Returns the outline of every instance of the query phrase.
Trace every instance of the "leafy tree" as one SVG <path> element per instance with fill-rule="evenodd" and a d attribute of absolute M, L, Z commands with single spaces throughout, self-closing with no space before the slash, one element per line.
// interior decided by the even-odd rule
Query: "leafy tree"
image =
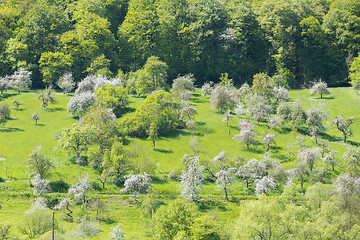
<path fill-rule="evenodd" d="M 337 128 L 337 129 L 343 133 L 344 137 L 344 142 L 345 144 L 348 136 L 352 136 L 352 131 L 350 127 L 355 121 L 355 117 L 353 116 L 345 119 L 340 115 L 334 118 L 336 119 L 333 122 L 333 123 Z"/>
<path fill-rule="evenodd" d="M 128 169 L 129 168 L 124 149 L 122 143 L 115 141 L 112 146 L 111 150 L 107 149 L 104 152 L 104 156 L 103 158 L 104 160 L 102 164 L 103 169 L 103 173 L 107 174 L 107 172 L 111 175 L 115 175 L 115 183 L 118 185 L 124 181 L 124 178 Z M 105 186 L 105 183 L 103 183 L 103 186 Z"/>
<path fill-rule="evenodd" d="M 52 191 L 50 185 L 49 186 L 49 181 L 45 179 L 42 179 L 40 174 L 38 174 L 34 176 L 34 180 L 32 182 L 33 187 L 34 185 L 34 189 L 33 194 L 35 195 L 40 194 L 42 196 L 43 194 L 50 193 Z"/>
<path fill-rule="evenodd" d="M 185 167 L 184 168 L 182 175 L 180 176 L 181 184 L 180 182 L 181 195 L 186 199 L 193 201 L 198 201 L 198 192 L 202 185 L 202 182 L 204 178 L 203 174 L 204 172 L 204 168 L 203 166 L 199 166 L 199 157 L 197 156 L 190 156 L 186 154 L 185 154 L 183 158 L 181 160 Z"/>
<path fill-rule="evenodd" d="M 225 198 L 228 202 L 229 201 L 228 196 L 228 192 L 231 185 L 231 183 L 235 181 L 235 178 L 232 176 L 236 171 L 238 169 L 234 168 L 227 168 L 229 169 L 220 170 L 220 171 L 216 173 L 216 179 L 215 183 L 216 183 L 218 188 L 221 189 L 223 189 L 225 194 Z"/>
<path fill-rule="evenodd" d="M 281 102 L 278 107 L 277 110 L 277 114 L 285 121 L 290 123 L 293 129 L 298 128 L 306 122 L 306 118 L 307 116 L 300 103 L 298 102 L 291 103 Z"/>
<path fill-rule="evenodd" d="M 11 110 L 7 103 L 3 104 L 1 104 L 0 107 L 0 124 L 6 125 L 5 124 L 10 118 Z"/>
<path fill-rule="evenodd" d="M 277 102 L 286 101 L 288 101 L 289 97 L 288 94 L 289 94 L 288 90 L 284 87 L 280 86 L 276 87 L 274 87 L 273 90 L 273 94 Z"/>
<path fill-rule="evenodd" d="M 351 63 L 349 75 L 350 82 L 353 87 L 357 90 L 360 90 L 360 56 L 359 56 L 355 58 L 354 59 L 352 63 Z M 0 88 L 1 90 L 1 86 Z"/>
<path fill-rule="evenodd" d="M 308 129 L 311 136 L 315 139 L 315 140 L 317 144 L 318 135 L 325 131 L 325 128 L 323 124 L 323 120 L 325 120 L 327 116 L 326 115 L 320 108 L 316 107 L 313 108 L 312 108 L 307 112 L 307 116 L 306 123 L 308 125 L 309 129 Z"/>
<path fill-rule="evenodd" d="M 23 102 L 15 98 L 12 102 L 13 105 L 15 105 L 16 109 L 19 109 L 19 106 L 24 104 L 23 103 Z"/>
<path fill-rule="evenodd" d="M 80 163 L 80 156 L 83 151 L 89 146 L 92 140 L 92 131 L 90 127 L 81 125 L 80 123 L 75 123 L 72 127 L 68 127 L 62 130 L 59 136 L 58 137 L 58 141 L 59 147 L 64 149 L 76 155 L 76 159 L 77 163 Z"/>
<path fill-rule="evenodd" d="M 8 240 L 13 239 L 12 235 L 11 234 L 10 228 L 13 226 L 9 224 L 5 225 L 0 225 L 0 238 L 4 240 Z"/>
<path fill-rule="evenodd" d="M 91 186 L 90 182 L 88 174 L 87 176 L 83 178 L 79 178 L 78 183 L 77 181 L 74 185 L 73 183 L 71 188 L 69 188 L 68 193 L 70 195 L 74 195 L 74 199 L 77 200 L 82 200 L 84 205 L 86 202 L 86 192 L 87 192 L 93 189 L 92 184 Z"/>
<path fill-rule="evenodd" d="M 43 153 L 42 150 L 41 146 L 37 146 L 36 149 L 32 150 L 27 159 L 25 163 L 28 168 L 30 168 L 31 174 L 35 175 L 39 174 L 41 178 L 44 178 L 50 171 L 50 169 L 54 167 L 54 165 L 50 158 Z"/>
<path fill-rule="evenodd" d="M 289 178 L 288 182 L 290 183 L 298 176 L 300 180 L 301 188 L 302 189 L 303 189 L 303 185 L 305 180 L 305 177 L 309 175 L 310 173 L 308 169 L 307 167 L 306 169 L 306 162 L 302 161 L 295 166 L 295 168 L 288 170 Z"/>
<path fill-rule="evenodd" d="M 346 174 L 342 175 L 337 176 L 337 178 L 333 183 L 336 189 L 336 190 L 339 194 L 341 202 L 344 208 L 356 212 L 359 206 L 359 198 L 358 193 L 360 190 L 360 178 L 352 177 Z"/>
<path fill-rule="evenodd" d="M 193 224 L 196 208 L 193 204 L 188 202 L 181 199 L 178 199 L 173 201 L 166 205 L 161 206 L 154 216 L 155 225 L 154 234 L 156 239 L 163 240 L 173 239 L 180 232 L 184 232 L 186 236 L 190 236 L 190 229 Z"/>
<path fill-rule="evenodd" d="M 244 120 L 239 123 L 240 130 L 240 134 L 236 134 L 233 138 L 235 140 L 239 143 L 244 144 L 246 144 L 248 150 L 251 144 L 255 144 L 256 143 L 255 138 L 257 134 L 253 129 L 252 129 L 254 125 L 252 123 L 245 120 Z"/>
<path fill-rule="evenodd" d="M 265 97 L 269 98 L 272 94 L 273 93 L 272 88 L 271 78 L 269 77 L 267 73 L 258 73 L 253 76 L 253 84 L 251 88 L 251 91 L 255 94 Z"/>
<path fill-rule="evenodd" d="M 152 140 L 153 145 L 153 149 L 155 149 L 155 142 L 157 141 L 158 137 L 158 128 L 155 123 L 151 123 L 150 126 L 148 134 L 149 137 L 148 138 L 151 142 Z"/>
<path fill-rule="evenodd" d="M 262 140 L 262 141 L 266 146 L 266 151 L 268 152 L 270 148 L 270 144 L 274 143 L 272 144 L 276 145 L 275 136 L 274 134 L 266 133 Z"/>
<path fill-rule="evenodd" d="M 327 89 L 327 84 L 326 82 L 322 82 L 320 79 L 318 82 L 314 82 L 311 88 L 310 94 L 312 94 L 310 95 L 320 94 L 322 100 L 322 96 L 325 94 L 330 94 L 331 92 L 331 91 Z"/>
<path fill-rule="evenodd" d="M 69 113 L 74 115 L 83 116 L 88 110 L 91 106 L 95 104 L 96 98 L 95 94 L 90 92 L 83 92 L 85 93 L 75 94 L 75 96 L 71 97 L 70 100 L 67 105 L 67 109 Z"/>
<path fill-rule="evenodd" d="M 129 102 L 129 98 L 127 94 L 127 90 L 122 86 L 115 87 L 114 85 L 110 84 L 108 85 L 103 85 L 95 91 L 96 97 L 96 102 L 101 105 L 105 107 L 113 109 L 114 113 L 119 117 L 121 113 L 128 104 Z"/>
<path fill-rule="evenodd" d="M 268 123 L 270 128 L 275 129 L 281 126 L 282 126 L 283 122 L 281 117 L 277 115 L 271 115 L 273 116 L 269 116 L 269 118 L 267 120 Z"/>
<path fill-rule="evenodd" d="M 319 158 L 318 154 L 320 150 L 319 148 L 307 148 L 305 149 L 300 151 L 297 157 L 297 161 L 299 162 L 303 162 L 308 165 L 310 172 L 312 172 L 314 167 L 315 163 Z"/>
<path fill-rule="evenodd" d="M 72 62 L 71 55 L 69 54 L 65 54 L 61 52 L 42 52 L 39 61 L 40 70 L 43 76 L 43 82 L 47 84 L 55 84 L 56 82 L 63 73 L 71 70 Z"/>
<path fill-rule="evenodd" d="M 111 60 L 107 59 L 104 54 L 102 54 L 94 59 L 86 70 L 87 73 L 91 75 L 104 75 L 109 77 L 113 74 L 112 73 L 110 70 L 110 66 Z"/>
<path fill-rule="evenodd" d="M 142 176 L 141 174 L 135 175 L 131 174 L 127 175 L 123 178 L 125 178 L 124 188 L 119 192 L 125 193 L 128 192 L 132 192 L 133 194 L 133 199 L 136 200 L 137 200 L 139 195 L 142 193 L 146 193 L 146 192 L 151 185 L 151 179 L 148 174 L 144 173 Z"/>
<path fill-rule="evenodd" d="M 53 104 L 56 101 L 54 96 L 51 95 L 53 90 L 52 86 L 48 86 L 50 87 L 46 87 L 45 92 L 40 92 L 38 93 L 38 97 L 37 99 L 42 101 L 42 107 L 45 108 L 47 107 L 49 102 Z"/>
<path fill-rule="evenodd" d="M 274 179 L 273 178 L 268 176 L 264 176 L 263 178 L 256 180 L 255 181 L 256 185 L 255 190 L 256 195 L 259 196 L 262 194 L 267 194 L 272 191 L 276 188 L 276 184 Z"/>
<path fill-rule="evenodd" d="M 30 71 L 25 70 L 24 68 L 20 68 L 19 70 L 15 71 L 11 77 L 12 80 L 11 83 L 12 88 L 20 93 L 21 92 L 30 89 L 31 85 L 32 85 L 31 78 L 32 72 Z"/>
<path fill-rule="evenodd" d="M 158 88 L 162 88 L 166 87 L 167 72 L 168 68 L 167 64 L 166 63 L 161 61 L 158 57 L 152 56 L 147 59 L 147 60 L 145 64 L 142 69 L 138 70 L 140 72 L 138 72 L 135 84 L 136 84 L 136 91 L 138 95 L 148 94 Z"/>
<path fill-rule="evenodd" d="M 73 75 L 70 71 L 69 73 L 64 73 L 66 74 L 61 75 L 57 83 L 58 86 L 62 89 L 64 94 L 68 93 L 74 89 L 76 84 L 74 80 Z"/>
<path fill-rule="evenodd" d="M 351 176 L 358 176 L 360 172 L 360 148 L 348 148 L 343 155 L 346 165 L 346 172 Z"/>

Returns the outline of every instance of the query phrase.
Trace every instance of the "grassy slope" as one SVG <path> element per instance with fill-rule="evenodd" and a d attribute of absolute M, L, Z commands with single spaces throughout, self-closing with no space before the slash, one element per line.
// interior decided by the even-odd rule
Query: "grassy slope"
<path fill-rule="evenodd" d="M 28 171 L 24 166 L 24 162 L 30 150 L 38 145 L 42 145 L 45 153 L 55 158 L 61 165 L 51 177 L 51 181 L 61 178 L 69 184 L 74 183 L 78 177 L 87 174 L 94 180 L 96 173 L 90 168 L 79 167 L 68 162 L 69 155 L 61 151 L 53 151 L 56 142 L 53 136 L 60 130 L 76 121 L 66 113 L 66 106 L 69 96 L 61 94 L 56 94 L 58 102 L 47 109 L 42 109 L 39 101 L 36 101 L 36 94 L 29 92 L 17 96 L 11 95 L 1 101 L 10 103 L 15 97 L 24 102 L 20 110 L 12 110 L 12 116 L 13 120 L 9 121 L 4 128 L 0 127 L 0 156 L 6 159 L 0 166 L 0 176 L 9 179 L 12 175 L 13 181 L 5 183 L 0 183 L 1 194 L 0 203 L 3 207 L 0 211 L 0 223 L 11 223 L 16 225 L 31 204 L 32 200 Z M 198 124 L 196 136 L 199 140 L 199 150 L 201 162 L 210 159 L 222 151 L 226 151 L 231 159 L 240 156 L 249 159 L 254 157 L 258 158 L 265 152 L 259 136 L 259 144 L 247 151 L 245 146 L 238 145 L 231 137 L 239 131 L 237 125 L 240 118 L 233 118 L 227 127 L 225 122 L 221 122 L 221 113 L 211 109 L 208 100 L 197 93 L 193 99 L 193 104 L 198 108 L 198 114 L 195 119 Z M 332 119 L 337 115 L 341 114 L 346 117 L 355 115 L 359 117 L 360 109 L 360 98 L 352 88 L 336 88 L 327 99 L 322 99 L 309 95 L 307 90 L 295 90 L 290 92 L 291 98 L 300 100 L 308 110 L 313 104 L 324 104 L 324 109 L 328 111 L 327 130 L 325 137 L 331 148 L 339 151 L 339 158 L 350 144 L 357 145 L 360 141 L 360 130 L 358 121 L 353 126 L 354 136 L 349 138 L 349 144 L 342 143 L 342 136 L 331 124 Z M 163 181 L 172 169 L 181 169 L 180 159 L 186 153 L 192 153 L 189 147 L 190 133 L 186 130 L 171 131 L 168 136 L 160 138 L 156 145 L 156 149 L 152 151 L 150 142 L 144 139 L 137 139 L 149 148 L 148 153 L 154 162 L 161 164 L 156 176 L 160 179 L 154 186 L 155 191 L 162 195 L 165 202 L 178 195 L 178 181 Z M 112 193 L 112 195 L 103 195 L 104 200 L 111 206 L 109 214 L 115 222 L 108 224 L 101 222 L 102 230 L 101 238 L 106 239 L 111 226 L 115 226 L 118 221 L 123 222 L 122 228 L 129 239 L 145 239 L 144 220 L 140 219 L 140 211 L 138 205 L 129 204 L 125 196 L 117 196 L 118 190 L 113 186 L 109 186 L 109 190 L 101 193 Z M 216 213 L 223 221 L 236 217 L 238 202 L 224 202 L 222 193 L 215 190 L 214 184 L 206 182 L 201 194 L 205 204 L 200 206 L 202 211 Z M 287 131 L 275 131 L 262 123 L 256 124 L 255 131 L 262 137 L 266 131 L 277 134 L 277 147 L 272 148 L 271 156 L 278 158 L 283 162 L 285 167 L 289 167 L 293 164 L 288 158 L 286 152 L 286 146 L 294 141 L 298 133 Z M 236 199 L 246 192 L 243 183 L 238 182 L 233 187 L 232 196 Z M 130 109 L 134 109 L 142 103 L 143 98 L 132 98 Z M 30 118 L 34 111 L 40 112 L 40 120 L 37 126 Z M 65 229 L 74 229 L 74 224 L 62 221 L 62 213 L 57 214 Z M 306 140 L 309 145 L 314 145 L 313 141 L 307 135 Z"/>

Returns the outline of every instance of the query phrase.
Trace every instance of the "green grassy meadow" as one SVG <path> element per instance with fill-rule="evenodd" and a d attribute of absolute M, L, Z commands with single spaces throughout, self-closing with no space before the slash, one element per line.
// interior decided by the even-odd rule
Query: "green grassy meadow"
<path fill-rule="evenodd" d="M 99 184 L 97 180 L 98 172 L 90 167 L 79 166 L 69 161 L 72 156 L 62 150 L 56 148 L 57 143 L 55 137 L 61 129 L 78 121 L 67 113 L 66 105 L 71 96 L 55 92 L 57 102 L 49 105 L 46 109 L 42 108 L 35 92 L 27 92 L 19 94 L 9 91 L 0 101 L 1 103 L 6 102 L 12 107 L 11 118 L 4 126 L 0 126 L 0 158 L 5 158 L 0 163 L 0 177 L 6 181 L 0 183 L 0 224 L 13 224 L 12 231 L 24 240 L 16 227 L 35 199 L 30 184 L 31 180 L 29 172 L 24 163 L 30 151 L 40 144 L 45 154 L 52 157 L 58 165 L 49 178 L 52 183 L 61 180 L 70 186 L 82 177 L 88 174 L 93 182 Z M 294 163 L 294 157 L 289 157 L 287 153 L 287 146 L 291 144 L 295 145 L 295 140 L 298 135 L 304 135 L 309 146 L 317 145 L 305 131 L 294 132 L 289 129 L 273 130 L 265 123 L 255 123 L 255 130 L 258 134 L 258 144 L 247 150 L 245 145 L 240 145 L 231 138 L 239 132 L 238 123 L 240 119 L 236 117 L 231 119 L 228 126 L 222 120 L 222 113 L 217 110 L 212 110 L 208 99 L 204 97 L 198 91 L 193 94 L 191 102 L 198 110 L 198 114 L 195 119 L 197 126 L 195 135 L 199 142 L 198 151 L 201 162 L 214 158 L 220 151 L 226 151 L 229 158 L 234 159 L 242 157 L 247 160 L 254 158 L 260 159 L 265 152 L 265 146 L 260 142 L 266 131 L 276 134 L 276 146 L 271 147 L 270 156 L 278 159 L 282 162 L 285 169 L 290 168 Z M 331 94 L 322 99 L 318 96 L 311 96 L 308 89 L 290 91 L 291 101 L 300 101 L 306 110 L 315 105 L 322 105 L 328 116 L 326 123 L 327 131 L 322 135 L 321 140 L 327 142 L 330 149 L 339 151 L 336 157 L 340 158 L 348 146 L 358 146 L 360 142 L 360 97 L 353 88 L 333 88 Z M 146 146 L 147 155 L 159 166 L 155 172 L 153 190 L 160 198 L 165 203 L 179 196 L 178 181 L 172 180 L 167 180 L 167 176 L 173 169 L 182 170 L 182 165 L 179 160 L 187 153 L 192 153 L 189 143 L 191 136 L 190 130 L 180 129 L 169 132 L 167 136 L 161 136 L 156 143 L 156 149 L 152 149 L 152 143 L 145 139 L 138 139 L 127 137 L 128 142 L 137 141 Z M 140 204 L 128 200 L 129 196 L 119 193 L 120 188 L 109 184 L 105 190 L 98 188 L 89 195 L 98 194 L 108 206 L 107 219 L 100 221 L 102 233 L 96 239 L 107 239 L 111 228 L 122 222 L 121 228 L 126 235 L 127 239 L 150 239 L 146 232 L 145 219 L 141 218 Z M 214 183 L 206 180 L 200 194 L 202 202 L 198 204 L 201 214 L 209 213 L 214 214 L 223 222 L 236 218 L 238 214 L 237 209 L 242 200 L 249 193 L 244 183 L 237 180 L 233 186 L 229 196 L 230 202 L 225 201 L 223 192 L 217 191 Z M 349 137 L 347 144 L 343 143 L 343 136 L 331 123 L 334 118 L 339 115 L 346 117 L 355 116 L 358 120 L 352 125 L 353 136 Z M 65 219 L 63 212 L 58 212 L 55 217 L 63 230 L 70 231 L 75 229 L 75 224 Z M 144 98 L 132 97 L 129 109 L 133 111 L 143 102 Z M 24 102 L 17 111 L 11 103 L 15 98 Z M 47 194 L 50 200 L 66 195 L 65 192 Z M 37 125 L 30 116 L 36 111 L 40 113 L 40 119 Z M 80 206 L 75 206 L 74 217 L 84 214 Z M 340 165 L 333 174 L 337 174 L 344 166 Z M 91 210 L 88 214 L 96 216 Z"/>

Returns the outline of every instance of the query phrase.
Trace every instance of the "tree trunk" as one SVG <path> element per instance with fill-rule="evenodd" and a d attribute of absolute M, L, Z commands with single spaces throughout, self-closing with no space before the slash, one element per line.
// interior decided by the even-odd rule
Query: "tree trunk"
<path fill-rule="evenodd" d="M 346 143 L 347 137 L 345 133 L 344 134 L 344 143 Z"/>
<path fill-rule="evenodd" d="M 55 229 L 55 222 L 54 215 L 55 217 L 55 212 L 53 212 L 52 223 L 52 240 L 55 240 L 54 227 Z"/>
<path fill-rule="evenodd" d="M 86 195 L 84 193 L 83 200 L 84 205 L 86 202 Z"/>
<path fill-rule="evenodd" d="M 248 189 L 249 187 L 248 178 L 247 180 L 246 178 L 246 185 Z"/>
<path fill-rule="evenodd" d="M 321 100 L 322 98 L 322 93 L 321 95 Z"/>
<path fill-rule="evenodd" d="M 153 149 L 155 149 L 155 141 L 153 141 Z"/>
<path fill-rule="evenodd" d="M 229 201 L 226 187 L 225 185 L 224 189 L 225 193 L 225 197 L 227 201 Z"/>

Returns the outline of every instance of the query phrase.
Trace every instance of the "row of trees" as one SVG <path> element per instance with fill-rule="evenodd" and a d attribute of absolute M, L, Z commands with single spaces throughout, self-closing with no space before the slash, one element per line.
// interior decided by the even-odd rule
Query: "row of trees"
<path fill-rule="evenodd" d="M 151 56 L 157 56 L 168 65 L 168 77 L 174 78 L 179 74 L 193 73 L 198 81 L 216 80 L 222 72 L 228 72 L 237 84 L 251 80 L 252 76 L 259 72 L 267 72 L 285 77 L 289 85 L 297 85 L 319 78 L 325 79 L 330 85 L 338 85 L 346 82 L 349 66 L 359 51 L 359 4 L 352 0 L 338 0 L 324 1 L 308 0 L 304 1 L 296 0 L 286 1 L 268 0 L 240 2 L 236 0 L 222 2 L 215 0 L 184 0 L 180 2 L 171 0 L 160 0 L 150 3 L 143 0 L 131 0 L 91 1 L 81 0 L 76 4 L 64 2 L 19 0 L 15 1 L 5 0 L 0 9 L 2 35 L 0 39 L 0 73 L 9 74 L 22 67 L 34 72 L 33 79 L 37 85 L 41 79 L 47 84 L 54 84 L 63 73 L 72 72 L 77 80 L 89 75 L 103 74 L 109 77 L 117 74 L 118 69 L 128 72 L 135 72 L 139 79 L 138 83 L 150 77 L 140 70 Z"/>

